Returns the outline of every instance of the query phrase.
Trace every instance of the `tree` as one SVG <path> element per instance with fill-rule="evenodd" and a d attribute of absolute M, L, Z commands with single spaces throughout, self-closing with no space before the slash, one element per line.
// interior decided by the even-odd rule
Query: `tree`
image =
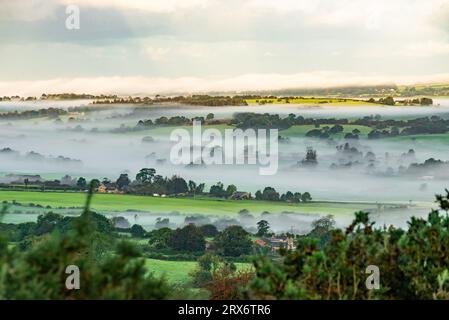
<path fill-rule="evenodd" d="M 168 247 L 169 246 L 169 242 L 171 238 L 174 231 L 168 227 L 164 227 L 159 229 L 153 230 L 146 235 L 149 240 L 148 243 L 151 248 L 158 249 L 164 249 Z"/>
<path fill-rule="evenodd" d="M 112 225 L 116 228 L 123 229 L 127 229 L 131 227 L 130 223 L 129 222 L 125 217 L 121 216 L 115 216 L 111 218 Z"/>
<path fill-rule="evenodd" d="M 230 256 L 237 257 L 251 253 L 252 243 L 248 233 L 240 226 L 233 225 L 227 228 L 217 235 L 215 239 L 215 245 L 219 253 L 224 256 Z"/>
<path fill-rule="evenodd" d="M 117 187 L 121 190 L 127 187 L 130 183 L 131 182 L 129 178 L 128 179 L 128 174 L 120 174 L 120 175 L 116 182 Z"/>
<path fill-rule="evenodd" d="M 0 269 L 3 273 L 0 282 L 2 299 L 62 300 L 140 299 L 138 300 L 169 298 L 170 286 L 163 280 L 155 277 L 147 272 L 145 259 L 142 259 L 139 250 L 132 244 L 125 241 L 114 244 L 115 250 L 109 255 L 101 259 L 97 259 L 98 244 L 101 239 L 93 227 L 89 206 L 92 198 L 93 190 L 91 185 L 83 213 L 73 221 L 73 227 L 66 233 L 53 234 L 43 238 L 23 253 L 14 248 L 9 246 L 0 235 Z M 80 270 L 80 281 L 81 285 L 79 290 L 67 290 L 66 283 L 63 279 L 67 279 L 66 269 L 68 265 L 78 266 Z M 112 238 L 107 238 L 110 244 Z"/>
<path fill-rule="evenodd" d="M 360 138 L 359 137 L 357 134 L 351 133 L 346 133 L 344 137 L 344 139 L 352 139 L 356 140 Z"/>
<path fill-rule="evenodd" d="M 87 183 L 85 178 L 84 177 L 80 177 L 77 181 L 76 186 L 77 184 L 77 187 L 81 190 L 85 190 L 87 187 Z"/>
<path fill-rule="evenodd" d="M 302 164 L 305 165 L 316 165 L 318 164 L 317 159 L 317 154 L 315 150 L 313 148 L 309 147 L 307 149 L 305 158 L 302 160 Z"/>
<path fill-rule="evenodd" d="M 237 270 L 239 271 L 232 270 L 224 264 L 223 266 L 216 271 L 212 275 L 212 280 L 206 283 L 205 289 L 209 291 L 211 300 L 239 300 L 244 299 L 242 289 L 246 287 L 254 277 L 254 272 L 250 270 Z"/>
<path fill-rule="evenodd" d="M 290 202 L 294 202 L 294 195 L 291 191 L 287 191 L 284 198 L 285 198 L 285 201 Z"/>
<path fill-rule="evenodd" d="M 40 236 L 41 235 L 52 232 L 52 231 L 57 224 L 64 218 L 60 215 L 52 212 L 48 212 L 47 214 L 41 215 L 38 216 L 36 228 L 35 227 L 34 234 Z"/>
<path fill-rule="evenodd" d="M 153 168 L 142 168 L 136 176 L 136 181 L 138 181 L 140 183 L 144 184 L 148 183 L 148 184 L 152 183 L 152 180 L 156 173 L 156 170 Z"/>
<path fill-rule="evenodd" d="M 317 239 L 306 237 L 299 238 L 296 250 L 282 253 L 283 257 L 281 264 L 275 264 L 264 257 L 259 257 L 255 263 L 256 277 L 247 288 L 247 296 L 253 299 L 302 299 L 306 298 L 325 299 L 447 299 L 449 295 L 449 284 L 447 280 L 447 258 L 449 254 L 449 247 L 442 244 L 444 238 L 449 235 L 449 218 L 434 210 L 425 218 L 411 218 L 406 231 L 394 228 L 375 229 L 366 212 L 356 212 L 354 222 L 345 230 L 331 230 L 328 243 L 320 248 Z M 370 290 L 365 286 L 366 268 L 370 265 L 375 265 L 382 271 L 381 290 Z M 447 201 L 447 197 L 441 197 L 440 200 Z"/>
<path fill-rule="evenodd" d="M 293 198 L 293 202 L 295 203 L 299 203 L 301 201 L 301 197 L 302 197 L 301 193 L 295 192 Z"/>
<path fill-rule="evenodd" d="M 429 98 L 424 97 L 420 99 L 420 104 L 424 106 L 425 105 L 431 105 L 433 104 L 433 100 L 430 98 Z"/>
<path fill-rule="evenodd" d="M 196 188 L 195 194 L 202 194 L 204 190 L 205 185 L 204 183 L 200 183 Z"/>
<path fill-rule="evenodd" d="M 230 186 L 229 184 L 226 190 L 226 197 L 230 197 L 237 191 L 237 187 L 235 185 L 231 184 Z"/>
<path fill-rule="evenodd" d="M 169 244 L 173 249 L 181 251 L 196 252 L 204 251 L 205 249 L 206 242 L 202 233 L 199 228 L 192 224 L 189 224 L 183 228 L 179 228 L 174 231 L 169 242 Z"/>
<path fill-rule="evenodd" d="M 224 197 L 226 196 L 226 192 L 222 183 L 220 182 L 218 182 L 218 183 L 212 186 L 211 185 L 210 192 L 209 190 L 210 195 L 218 197 Z"/>
<path fill-rule="evenodd" d="M 140 225 L 136 224 L 134 224 L 130 229 L 131 236 L 137 238 L 143 238 L 146 234 L 146 232 L 144 228 Z"/>
<path fill-rule="evenodd" d="M 273 188 L 271 187 L 266 187 L 263 191 L 262 196 L 263 200 L 270 201 L 279 201 L 280 199 L 279 193 Z"/>
<path fill-rule="evenodd" d="M 391 105 L 391 106 L 395 105 L 395 101 L 394 101 L 393 97 L 389 96 L 384 99 L 381 99 L 381 103 L 383 103 L 385 105 Z"/>
<path fill-rule="evenodd" d="M 263 237 L 268 235 L 270 227 L 268 222 L 265 220 L 259 220 L 261 221 L 257 222 L 257 228 L 258 230 L 256 235 L 260 237 Z"/>
<path fill-rule="evenodd" d="M 203 287 L 212 280 L 213 274 L 219 267 L 222 262 L 222 258 L 214 254 L 210 253 L 206 253 L 197 260 L 197 266 L 194 271 L 189 275 L 192 279 L 192 283 L 194 287 L 199 288 Z"/>
<path fill-rule="evenodd" d="M 206 117 L 206 120 L 210 120 L 214 119 L 214 114 L 212 113 L 208 113 Z"/>
<path fill-rule="evenodd" d="M 167 188 L 169 193 L 172 194 L 186 193 L 189 191 L 187 183 L 184 179 L 178 176 L 173 176 L 168 182 Z"/>
<path fill-rule="evenodd" d="M 212 224 L 206 224 L 199 227 L 199 228 L 202 234 L 206 237 L 214 237 L 219 233 L 216 227 Z"/>
<path fill-rule="evenodd" d="M 189 180 L 188 185 L 189 189 L 189 193 L 194 195 L 195 196 L 197 188 L 197 186 L 195 182 L 191 180 Z"/>
<path fill-rule="evenodd" d="M 312 198 L 309 192 L 304 192 L 301 196 L 302 203 L 303 202 L 308 202 L 312 200 Z"/>
<path fill-rule="evenodd" d="M 98 189 L 101 183 L 100 182 L 98 179 L 92 179 L 90 183 L 93 185 L 94 189 Z"/>
<path fill-rule="evenodd" d="M 312 222 L 312 229 L 308 235 L 306 236 L 316 238 L 319 240 L 321 248 L 329 242 L 331 238 L 331 233 L 335 228 L 335 221 L 332 215 L 328 215 L 324 217 L 322 217 Z"/>
<path fill-rule="evenodd" d="M 343 132 L 344 129 L 342 125 L 337 124 L 333 126 L 329 131 L 330 134 L 334 134 L 338 133 Z"/>

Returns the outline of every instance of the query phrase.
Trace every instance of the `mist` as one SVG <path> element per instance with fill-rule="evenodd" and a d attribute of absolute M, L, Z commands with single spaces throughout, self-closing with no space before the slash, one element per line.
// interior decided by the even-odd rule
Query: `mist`
<path fill-rule="evenodd" d="M 195 166 L 173 165 L 169 160 L 170 149 L 173 144 L 169 139 L 172 128 L 158 128 L 139 131 L 113 132 L 119 127 L 134 127 L 139 120 L 183 115 L 190 118 L 214 113 L 216 119 L 227 119 L 240 112 L 272 113 L 286 116 L 291 113 L 308 118 L 356 118 L 372 115 L 379 115 L 384 119 L 408 119 L 436 115 L 449 118 L 449 100 L 436 99 L 432 107 L 404 107 L 362 106 L 356 107 L 279 105 L 236 107 L 195 107 L 179 105 L 173 106 L 158 105 L 141 108 L 131 105 L 106 106 L 103 110 L 81 113 L 72 113 L 52 119 L 44 118 L 17 120 L 0 120 L 0 150 L 8 148 L 14 153 L 0 152 L 0 177 L 10 173 L 23 174 L 37 174 L 46 179 L 59 179 L 68 173 L 73 177 L 80 177 L 116 180 L 121 173 L 128 173 L 132 180 L 140 169 L 146 167 L 155 168 L 158 174 L 165 176 L 179 175 L 186 180 L 206 183 L 206 191 L 212 185 L 220 181 L 225 185 L 234 184 L 241 191 L 255 192 L 267 186 L 273 187 L 279 192 L 310 192 L 315 201 L 348 201 L 404 205 L 404 207 L 373 213 L 378 224 L 390 224 L 403 225 L 410 215 L 425 215 L 434 205 L 435 194 L 442 193 L 447 186 L 446 180 L 438 177 L 449 174 L 447 170 L 421 175 L 402 174 L 401 167 L 406 168 L 412 163 L 421 163 L 430 158 L 449 160 L 446 140 L 434 140 L 430 143 L 424 140 L 402 139 L 388 139 L 347 141 L 343 139 L 332 141 L 291 136 L 287 142 L 279 144 L 279 168 L 277 174 L 272 176 L 259 175 L 259 165 L 223 165 Z M 52 107 L 65 109 L 87 105 L 89 101 L 56 101 L 0 102 L 1 112 L 20 111 Z M 299 207 L 294 213 L 267 218 L 276 230 L 288 230 L 292 227 L 300 233 L 305 232 L 315 216 L 302 214 Z M 317 152 L 318 164 L 312 168 L 300 165 L 309 146 Z M 138 214 L 141 222 L 148 228 L 152 228 L 156 218 L 170 212 L 153 213 L 146 218 Z M 343 225 L 349 223 L 353 216 L 339 216 L 336 223 Z M 174 216 L 169 219 L 176 225 L 181 225 L 183 217 Z M 346 141 L 349 148 L 355 148 L 355 152 L 343 152 L 337 148 L 344 148 Z M 241 221 L 248 228 L 255 227 L 255 222 Z M 414 150 L 413 157 L 407 157 L 408 150 Z M 260 217 L 261 212 L 250 213 Z M 318 211 L 318 216 L 328 214 Z"/>

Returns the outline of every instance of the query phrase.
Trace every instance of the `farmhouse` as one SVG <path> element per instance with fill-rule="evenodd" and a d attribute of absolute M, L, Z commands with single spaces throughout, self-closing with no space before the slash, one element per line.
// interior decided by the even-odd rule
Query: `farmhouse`
<path fill-rule="evenodd" d="M 272 237 L 271 239 L 270 237 L 269 243 L 271 247 L 271 252 L 273 253 L 281 249 L 282 248 L 289 250 L 293 250 L 297 248 L 296 247 L 294 243 L 294 239 L 290 237 L 285 238 L 278 238 Z"/>
<path fill-rule="evenodd" d="M 232 200 L 244 200 L 251 199 L 251 194 L 247 192 L 243 192 L 237 191 L 233 193 L 231 197 Z"/>
<path fill-rule="evenodd" d="M 100 193 L 106 193 L 119 194 L 123 194 L 124 192 L 116 188 L 115 184 L 111 183 L 111 184 L 104 185 L 106 184 L 101 183 L 97 190 Z"/>
<path fill-rule="evenodd" d="M 107 188 L 106 187 L 104 184 L 100 184 L 100 185 L 97 190 L 99 193 L 106 193 Z"/>

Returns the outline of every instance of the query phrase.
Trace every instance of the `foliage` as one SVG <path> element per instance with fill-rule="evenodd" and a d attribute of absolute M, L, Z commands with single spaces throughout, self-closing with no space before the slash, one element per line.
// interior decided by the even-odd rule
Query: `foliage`
<path fill-rule="evenodd" d="M 13 248 L 8 248 L 6 241 L 2 238 L 0 242 L 0 299 L 160 299 L 168 297 L 169 289 L 163 280 L 155 278 L 146 272 L 145 261 L 139 257 L 139 252 L 134 246 L 127 242 L 121 242 L 116 246 L 115 254 L 106 256 L 98 261 L 97 252 L 98 233 L 91 219 L 90 204 L 93 191 L 93 184 L 91 184 L 84 211 L 80 218 L 72 221 L 74 227 L 64 233 L 55 232 L 42 238 L 39 242 L 23 253 Z M 68 265 L 76 265 L 80 271 L 80 290 L 68 290 L 65 284 L 67 275 L 65 272 Z M 40 221 L 56 221 L 55 216 L 42 217 Z"/>
<path fill-rule="evenodd" d="M 120 174 L 119 178 L 117 179 L 116 184 L 119 189 L 123 189 L 129 185 L 131 181 L 130 180 L 128 176 L 128 174 Z"/>
<path fill-rule="evenodd" d="M 150 246 L 151 247 L 155 249 L 161 249 L 166 248 L 169 246 L 169 242 L 171 238 L 174 231 L 167 227 L 163 227 L 165 228 L 162 228 L 150 231 L 146 236 L 149 240 L 148 242 Z"/>
<path fill-rule="evenodd" d="M 241 289 L 245 287 L 253 276 L 253 272 L 248 269 L 238 270 L 235 264 L 228 262 L 221 257 L 211 253 L 207 253 L 198 259 L 197 267 L 190 274 L 193 286 L 199 288 L 204 288 L 210 292 L 210 299 L 215 300 L 234 300 L 242 298 Z"/>
<path fill-rule="evenodd" d="M 217 235 L 214 242 L 217 250 L 221 255 L 226 256 L 230 256 L 237 257 L 251 253 L 252 243 L 248 233 L 240 226 L 235 225 L 228 227 Z"/>
<path fill-rule="evenodd" d="M 224 266 L 212 274 L 212 280 L 207 283 L 205 287 L 210 293 L 210 300 L 237 300 L 243 298 L 242 289 L 246 287 L 253 278 L 255 274 L 249 270 L 242 270 L 234 271 Z"/>
<path fill-rule="evenodd" d="M 184 227 L 176 229 L 173 233 L 169 241 L 169 246 L 175 250 L 191 252 L 204 251 L 205 249 L 206 242 L 202 233 L 198 227 L 193 224 L 190 224 Z"/>
<path fill-rule="evenodd" d="M 137 238 L 143 238 L 146 234 L 146 232 L 144 228 L 140 225 L 136 224 L 134 224 L 130 229 L 131 236 Z"/>
<path fill-rule="evenodd" d="M 447 278 L 449 262 L 449 216 L 433 209 L 426 219 L 418 218 L 411 218 L 406 231 L 392 227 L 388 228 L 375 229 L 366 212 L 356 212 L 354 222 L 345 230 L 333 229 L 333 222 L 329 218 L 314 223 L 314 229 L 310 235 L 298 238 L 296 251 L 282 252 L 283 258 L 280 263 L 273 262 L 263 255 L 255 260 L 256 276 L 246 289 L 246 297 L 261 299 L 431 299 L 448 297 L 449 285 Z M 378 266 L 380 270 L 380 290 L 368 290 L 365 283 L 367 277 L 366 268 L 370 265 Z M 441 209 L 447 210 L 449 192 L 445 196 L 437 196 Z M 325 245 L 320 247 L 320 241 L 316 236 L 329 235 L 330 237 Z"/>
<path fill-rule="evenodd" d="M 199 227 L 199 228 L 202 234 L 206 237 L 214 237 L 219 233 L 215 225 L 211 224 L 206 224 Z"/>
<path fill-rule="evenodd" d="M 260 237 L 268 236 L 270 228 L 269 223 L 265 220 L 259 220 L 261 221 L 257 222 L 257 228 L 258 230 L 256 235 Z"/>
<path fill-rule="evenodd" d="M 210 253 L 206 253 L 197 260 L 197 267 L 190 274 L 191 280 L 192 278 L 192 283 L 194 287 L 201 288 L 205 286 L 208 282 L 212 281 L 213 273 L 217 271 L 221 264 L 224 262 L 222 258 L 214 254 Z"/>

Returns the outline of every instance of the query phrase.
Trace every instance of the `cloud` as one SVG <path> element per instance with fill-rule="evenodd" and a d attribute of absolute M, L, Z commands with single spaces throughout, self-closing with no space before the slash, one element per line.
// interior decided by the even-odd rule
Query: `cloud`
<path fill-rule="evenodd" d="M 142 53 L 151 60 L 154 61 L 162 61 L 166 59 L 170 51 L 171 50 L 167 48 L 157 47 L 147 46 L 143 48 Z"/>
<path fill-rule="evenodd" d="M 0 12 L 0 21 L 12 21 L 17 20 L 23 22 L 29 22 L 42 20 L 47 19 L 54 17 L 55 12 L 59 4 L 54 0 L 16 0 L 12 1 L 8 0 L 0 0 L 1 11 Z"/>
<path fill-rule="evenodd" d="M 415 43 L 408 45 L 396 54 L 403 56 L 416 57 L 430 57 L 440 55 L 449 55 L 449 42 L 426 41 L 419 43 Z"/>
<path fill-rule="evenodd" d="M 447 30 L 448 12 L 447 0 L 340 0 L 103 0 L 0 0 L 2 7 L 0 14 L 0 59 L 9 61 L 0 75 L 0 79 L 17 79 L 89 77 L 114 75 L 152 77 L 211 76 L 233 76 L 249 74 L 289 74 L 310 72 L 316 70 L 338 70 L 348 72 L 368 72 L 414 74 L 449 72 L 449 59 L 444 60 L 449 42 Z M 81 10 L 81 29 L 73 32 L 65 28 L 65 7 L 69 4 L 79 5 Z M 122 47 L 126 54 L 119 52 L 117 47 Z"/>
<path fill-rule="evenodd" d="M 211 0 L 59 0 L 60 3 L 65 5 L 74 4 L 88 8 L 114 8 L 118 10 L 132 10 L 156 13 L 172 13 L 178 11 L 192 8 L 205 7 L 216 1 Z"/>
<path fill-rule="evenodd" d="M 277 74 L 248 74 L 232 77 L 223 78 L 215 77 L 176 77 L 172 78 L 160 77 L 99 77 L 66 79 L 60 78 L 48 80 L 0 82 L 0 96 L 11 95 L 29 96 L 33 95 L 37 96 L 43 93 L 57 93 L 68 92 L 102 94 L 140 95 L 213 92 L 233 92 L 267 90 L 275 90 L 291 88 L 315 88 L 389 84 L 393 83 L 407 85 L 443 82 L 449 81 L 449 73 L 424 76 L 396 76 L 362 75 L 354 73 L 348 73 L 325 71 L 320 72 L 300 73 L 287 75 Z"/>

